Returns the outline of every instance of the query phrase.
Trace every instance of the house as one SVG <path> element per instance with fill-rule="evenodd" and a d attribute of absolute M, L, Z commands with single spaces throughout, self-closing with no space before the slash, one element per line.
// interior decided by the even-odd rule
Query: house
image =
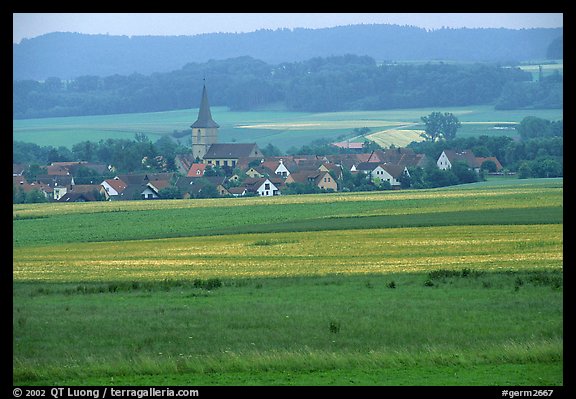
<path fill-rule="evenodd" d="M 123 181 L 120 178 L 116 177 L 117 178 L 104 180 L 101 184 L 104 190 L 105 199 L 107 200 L 120 199 L 122 194 L 128 185 Z"/>
<path fill-rule="evenodd" d="M 268 178 L 247 178 L 244 182 L 245 187 L 247 192 L 256 194 L 260 196 L 276 196 L 281 194 L 279 188 Z"/>
<path fill-rule="evenodd" d="M 474 170 L 479 173 L 483 162 L 488 161 L 492 161 L 496 166 L 496 170 L 499 171 L 503 168 L 496 157 L 476 157 L 471 150 L 455 151 L 457 150 L 443 150 L 436 163 L 439 169 L 444 170 L 451 169 L 454 163 L 460 161 L 466 163 L 469 168 Z"/>
<path fill-rule="evenodd" d="M 193 163 L 187 173 L 186 176 L 191 177 L 195 177 L 195 178 L 199 177 L 203 177 L 206 169 L 207 164 L 201 163 Z"/>
<path fill-rule="evenodd" d="M 338 186 L 337 182 L 328 171 L 318 171 L 320 172 L 314 181 L 314 182 L 320 189 L 327 190 L 338 191 Z"/>
<path fill-rule="evenodd" d="M 53 188 L 41 182 L 36 181 L 31 183 L 28 183 L 23 176 L 13 176 L 13 186 L 16 190 L 20 189 L 26 193 L 28 193 L 31 191 L 36 190 L 42 193 L 47 199 L 53 198 Z"/>
<path fill-rule="evenodd" d="M 92 170 L 102 175 L 108 171 L 109 171 L 109 167 L 106 164 L 89 162 L 85 161 L 76 161 L 74 162 L 53 162 L 47 167 L 47 175 L 54 176 L 58 175 L 61 176 L 78 176 L 80 170 L 83 169 L 88 170 Z"/>
<path fill-rule="evenodd" d="M 116 176 L 113 180 L 120 180 L 126 185 L 118 194 L 115 198 L 108 195 L 108 199 L 130 200 L 145 199 L 159 199 L 159 191 L 170 186 L 175 174 L 167 172 L 166 173 L 134 174 L 124 174 Z M 109 192 L 103 181 L 102 185 L 109 194 Z M 115 187 L 110 182 L 110 180 L 105 180 L 109 185 Z M 120 184 L 116 187 L 120 188 Z"/>
<path fill-rule="evenodd" d="M 291 171 L 297 170 L 298 166 L 291 157 L 276 157 L 265 159 L 261 164 L 262 167 L 266 168 L 271 171 L 275 175 L 286 178 L 290 175 Z"/>
<path fill-rule="evenodd" d="M 241 187 L 230 187 L 228 190 L 229 194 L 235 197 L 241 196 L 245 196 L 246 194 L 246 187 L 245 187 L 239 186 Z"/>
<path fill-rule="evenodd" d="M 86 202 L 95 201 L 98 199 L 97 198 L 89 193 L 67 193 L 57 201 L 62 202 Z"/>
<path fill-rule="evenodd" d="M 250 167 L 245 173 L 251 178 L 261 178 L 265 177 L 265 174 L 263 170 L 262 170 L 258 167 Z"/>
<path fill-rule="evenodd" d="M 174 161 L 177 172 L 184 176 L 188 174 L 193 163 L 195 163 L 195 159 L 191 153 L 189 154 L 179 154 L 175 156 Z"/>
<path fill-rule="evenodd" d="M 334 178 L 329 172 L 316 169 L 309 169 L 307 170 L 302 170 L 293 173 L 288 176 L 285 181 L 287 185 L 295 183 L 299 183 L 308 184 L 312 185 L 324 190 L 331 190 L 336 191 L 338 190 L 338 186 L 337 182 Z"/>
<path fill-rule="evenodd" d="M 380 162 L 361 162 L 356 165 L 356 171 L 360 173 L 369 174 L 380 165 Z"/>
<path fill-rule="evenodd" d="M 96 201 L 100 200 L 101 188 L 103 186 L 96 184 L 89 184 L 87 185 L 76 185 L 71 187 L 69 191 L 57 199 L 57 201 L 62 202 L 81 202 Z"/>
<path fill-rule="evenodd" d="M 384 181 L 388 182 L 391 186 L 397 188 L 401 186 L 401 182 L 400 180 L 403 175 L 410 176 L 410 175 L 406 166 L 395 165 L 389 164 L 379 164 L 371 173 L 372 178 L 374 179 L 378 178 L 380 181 Z"/>
<path fill-rule="evenodd" d="M 341 149 L 345 149 L 350 151 L 359 153 L 363 151 L 364 149 L 364 143 L 362 142 L 357 142 L 343 141 L 341 142 L 335 142 L 330 144 L 333 146 Z"/>
<path fill-rule="evenodd" d="M 74 176 L 78 179 L 82 173 L 81 170 L 89 170 L 95 172 L 101 176 L 110 171 L 110 169 L 107 164 L 82 161 L 80 162 L 74 162 L 67 166 L 70 175 Z M 94 182 L 90 184 L 96 184 Z"/>
<path fill-rule="evenodd" d="M 161 190 L 170 186 L 171 185 L 170 180 L 156 180 L 154 181 L 149 181 L 146 185 L 144 189 L 141 193 L 142 199 L 157 199 L 161 198 L 160 193 Z"/>
<path fill-rule="evenodd" d="M 207 191 L 208 186 L 211 190 L 213 187 L 219 196 L 226 196 L 230 194 L 225 186 L 226 178 L 225 176 L 205 176 L 200 178 L 187 176 L 179 176 L 174 184 L 180 191 L 183 198 L 187 199 L 190 198 L 204 198 L 213 197 L 214 191 Z"/>
<path fill-rule="evenodd" d="M 23 174 L 27 168 L 27 165 L 23 164 L 17 164 L 13 163 L 13 176 L 23 176 Z"/>
<path fill-rule="evenodd" d="M 424 167 L 427 162 L 427 158 L 425 154 L 419 154 L 410 148 L 403 148 L 400 147 L 396 148 L 391 148 L 387 150 L 379 157 L 382 163 L 397 165 L 408 167 Z"/>

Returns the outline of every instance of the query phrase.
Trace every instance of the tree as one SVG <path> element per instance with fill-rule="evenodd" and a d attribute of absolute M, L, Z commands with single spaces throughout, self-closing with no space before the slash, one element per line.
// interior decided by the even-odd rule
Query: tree
<path fill-rule="evenodd" d="M 25 199 L 25 203 L 39 203 L 48 202 L 48 198 L 46 196 L 41 190 L 38 189 L 34 189 L 26 193 Z"/>
<path fill-rule="evenodd" d="M 268 143 L 266 147 L 262 148 L 262 152 L 265 156 L 272 157 L 281 156 L 282 154 L 281 150 L 277 147 L 270 143 Z"/>
<path fill-rule="evenodd" d="M 519 133 L 523 140 L 539 137 L 544 137 L 552 135 L 552 129 L 551 122 L 548 120 L 540 118 L 533 116 L 528 116 L 523 118 L 517 128 L 518 133 Z"/>
<path fill-rule="evenodd" d="M 494 161 L 490 160 L 486 160 L 482 162 L 481 166 L 481 170 L 485 170 L 489 172 L 489 173 L 493 173 L 497 171 L 497 167 Z"/>
<path fill-rule="evenodd" d="M 47 172 L 47 168 L 39 165 L 37 164 L 32 164 L 23 172 L 23 176 L 25 177 L 28 182 L 31 182 L 37 178 L 37 176 L 46 174 Z"/>
<path fill-rule="evenodd" d="M 26 195 L 26 194 L 24 190 L 21 186 L 13 185 L 13 204 L 18 204 L 25 203 Z"/>
<path fill-rule="evenodd" d="M 182 198 L 182 194 L 180 189 L 176 186 L 169 186 L 159 190 L 159 194 L 160 198 L 165 199 L 180 199 Z"/>
<path fill-rule="evenodd" d="M 456 161 L 452 166 L 451 170 L 458 180 L 458 184 L 463 184 L 476 182 L 478 177 L 475 171 L 469 168 L 466 162 L 462 161 Z"/>
<path fill-rule="evenodd" d="M 425 124 L 425 132 L 420 135 L 428 141 L 435 142 L 443 139 L 446 140 L 451 140 L 455 138 L 457 130 L 461 125 L 460 121 L 451 113 L 446 112 L 442 114 L 441 112 L 433 112 L 429 115 L 420 118 Z"/>

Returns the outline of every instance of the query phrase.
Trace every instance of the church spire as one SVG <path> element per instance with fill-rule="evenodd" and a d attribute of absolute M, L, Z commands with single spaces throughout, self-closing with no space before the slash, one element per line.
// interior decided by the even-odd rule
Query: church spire
<path fill-rule="evenodd" d="M 212 118 L 211 112 L 208 100 L 207 92 L 206 87 L 204 83 L 201 101 L 197 120 L 190 126 L 193 128 L 218 128 L 220 127 Z"/>

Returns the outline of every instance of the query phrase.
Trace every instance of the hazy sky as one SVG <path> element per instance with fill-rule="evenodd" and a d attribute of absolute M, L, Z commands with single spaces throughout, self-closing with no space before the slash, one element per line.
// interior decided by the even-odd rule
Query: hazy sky
<path fill-rule="evenodd" d="M 226 32 L 249 32 L 261 29 L 296 28 L 320 28 L 362 23 L 371 24 L 387 24 L 410 25 L 428 29 L 439 29 L 443 27 L 496 28 L 508 28 L 515 29 L 541 27 L 546 28 L 563 27 L 563 13 L 557 13 L 196 13 L 46 13 L 13 13 L 13 42 L 18 43 L 23 38 L 31 38 L 52 32 L 76 32 L 92 34 L 101 34 L 137 36 L 142 35 L 194 35 L 203 33 Z"/>

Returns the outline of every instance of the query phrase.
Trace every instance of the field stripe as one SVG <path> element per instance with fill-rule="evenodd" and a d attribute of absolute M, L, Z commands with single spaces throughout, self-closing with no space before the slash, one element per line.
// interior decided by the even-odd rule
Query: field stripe
<path fill-rule="evenodd" d="M 540 207 L 523 209 L 519 208 L 509 208 L 495 209 L 488 212 L 484 210 L 423 213 L 419 214 L 405 214 L 366 216 L 339 217 L 290 221 L 282 223 L 237 226 L 232 232 L 229 228 L 200 231 L 196 231 L 194 235 L 220 235 L 254 233 L 294 232 L 313 231 L 361 229 L 441 226 L 478 225 L 559 224 L 563 224 L 563 207 Z"/>

